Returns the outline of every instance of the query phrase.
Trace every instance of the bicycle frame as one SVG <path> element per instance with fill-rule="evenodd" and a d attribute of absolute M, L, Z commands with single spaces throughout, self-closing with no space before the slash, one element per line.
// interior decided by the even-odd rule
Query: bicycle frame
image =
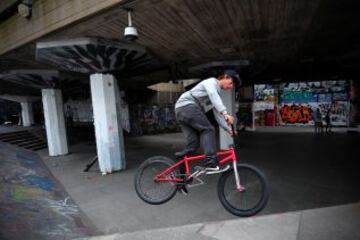
<path fill-rule="evenodd" d="M 175 170 L 177 168 L 183 164 L 184 164 L 185 168 L 185 173 L 187 177 L 191 175 L 190 170 L 189 163 L 195 161 L 203 160 L 205 157 L 205 155 L 196 155 L 198 156 L 193 156 L 189 157 L 185 156 L 184 158 L 168 168 L 156 176 L 155 180 L 159 182 L 168 182 L 183 183 L 185 179 L 181 178 L 177 178 L 171 177 L 168 175 Z M 240 189 L 241 188 L 236 165 L 237 165 L 237 161 L 234 148 L 231 148 L 231 149 L 217 152 L 217 156 L 220 160 L 219 159 L 219 164 L 222 165 L 232 162 L 234 168 L 236 181 L 238 189 Z"/>

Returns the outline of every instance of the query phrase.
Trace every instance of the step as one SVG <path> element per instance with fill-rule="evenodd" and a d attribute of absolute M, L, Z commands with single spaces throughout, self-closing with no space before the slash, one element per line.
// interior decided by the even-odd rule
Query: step
<path fill-rule="evenodd" d="M 28 133 L 28 131 L 24 130 L 22 131 L 17 131 L 4 133 L 0 134 L 0 136 L 4 136 L 16 134 L 23 133 Z"/>
<path fill-rule="evenodd" d="M 27 141 L 36 140 L 39 138 L 36 138 L 33 136 L 30 137 L 22 138 L 21 137 L 17 139 L 13 140 L 1 140 L 5 142 L 10 142 L 11 144 L 15 144 Z"/>
<path fill-rule="evenodd" d="M 27 142 L 28 143 L 15 144 L 18 146 L 23 147 L 27 148 L 25 147 L 30 147 L 36 145 L 41 145 L 45 144 L 42 140 L 38 140 L 37 141 Z"/>
<path fill-rule="evenodd" d="M 48 147 L 45 143 L 45 145 L 43 145 L 36 147 L 31 148 L 30 150 L 35 151 L 36 151 L 47 148 Z"/>
<path fill-rule="evenodd" d="M 29 133 L 25 134 L 18 134 L 9 136 L 5 136 L 5 137 L 0 136 L 0 140 L 3 141 L 15 140 L 20 138 L 24 138 L 35 137 Z"/>

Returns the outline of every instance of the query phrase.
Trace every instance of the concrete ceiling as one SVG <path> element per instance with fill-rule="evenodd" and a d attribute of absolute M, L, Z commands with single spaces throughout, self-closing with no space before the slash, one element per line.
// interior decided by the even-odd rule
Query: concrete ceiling
<path fill-rule="evenodd" d="M 133 22 L 139 33 L 138 43 L 145 46 L 159 57 L 165 65 L 169 65 L 176 78 L 190 77 L 187 69 L 194 66 L 214 61 L 244 60 L 249 61 L 250 65 L 241 69 L 241 74 L 247 81 L 256 82 L 268 81 L 278 77 L 285 81 L 294 80 L 306 80 L 340 78 L 359 78 L 358 68 L 360 57 L 360 2 L 356 0 L 304 0 L 300 1 L 292 0 L 172 0 L 134 0 L 113 8 L 43 37 L 40 41 L 66 39 L 85 37 L 98 37 L 116 40 L 123 40 L 123 31 L 127 24 L 127 14 L 123 7 L 130 7 L 134 9 Z M 30 66 L 39 64 L 35 62 L 35 41 L 0 57 L 0 71 L 16 67 L 15 61 Z M 13 64 L 4 68 L 4 58 L 13 60 Z M 157 81 L 150 78 L 151 74 L 142 81 Z M 164 77 L 169 74 L 169 70 L 164 70 Z M 126 73 L 130 75 L 135 73 Z"/>

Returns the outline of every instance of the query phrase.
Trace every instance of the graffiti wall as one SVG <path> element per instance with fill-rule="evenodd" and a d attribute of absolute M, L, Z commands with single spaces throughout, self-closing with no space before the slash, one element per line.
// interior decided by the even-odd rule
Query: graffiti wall
<path fill-rule="evenodd" d="M 316 109 L 320 109 L 323 121 L 329 111 L 330 121 L 333 126 L 345 126 L 348 124 L 349 114 L 349 97 L 350 85 L 348 81 L 324 81 L 322 82 L 310 82 L 288 83 L 280 85 L 281 92 L 280 97 L 280 112 L 281 118 L 284 124 L 291 124 L 310 125 L 314 124 L 312 116 Z"/>
<path fill-rule="evenodd" d="M 276 89 L 274 85 L 270 84 L 259 84 L 254 86 L 255 96 L 255 101 L 276 102 Z"/>
<path fill-rule="evenodd" d="M 325 81 L 321 82 L 309 82 L 287 83 L 276 85 L 255 85 L 255 97 L 254 108 L 256 116 L 256 125 L 269 125 L 272 121 L 275 125 L 314 125 L 313 114 L 318 108 L 321 112 L 323 121 L 325 122 L 325 116 L 329 113 L 331 124 L 335 126 L 344 126 L 348 125 L 350 109 L 349 92 L 350 94 L 350 85 L 349 81 Z"/>
<path fill-rule="evenodd" d="M 66 114 L 67 110 L 67 109 L 71 109 L 73 116 L 73 121 L 76 122 L 93 122 L 93 116 L 91 99 L 89 98 L 87 99 L 81 100 L 77 100 L 69 99 L 64 105 L 64 111 Z"/>
<path fill-rule="evenodd" d="M 311 122 L 312 120 L 312 110 L 310 106 L 308 105 L 296 104 L 288 105 L 286 104 L 281 107 L 280 111 L 280 115 L 282 119 L 283 123 L 288 124 L 297 124 L 295 123 L 307 124 Z"/>
<path fill-rule="evenodd" d="M 86 99 L 74 100 L 70 98 L 64 105 L 64 112 L 65 116 L 70 115 L 72 116 L 72 120 L 75 122 L 89 123 L 94 121 L 93 118 L 93 114 L 92 103 L 90 98 Z M 121 114 L 121 118 L 120 120 L 122 127 L 125 131 L 130 132 L 130 124 L 128 104 L 127 103 L 124 99 L 124 92 L 120 90 L 120 95 L 118 100 Z"/>
<path fill-rule="evenodd" d="M 255 101 L 253 106 L 254 116 L 254 121 L 256 126 L 275 126 L 277 121 L 276 113 L 277 111 L 277 104 L 278 100 L 276 96 L 277 96 L 277 89 L 274 85 L 268 84 L 262 84 L 258 85 L 255 85 L 254 89 L 255 93 Z"/>
<path fill-rule="evenodd" d="M 138 104 L 130 107 L 130 114 L 131 134 L 136 136 L 146 134 L 155 134 L 159 133 L 179 131 L 180 130 L 175 118 L 174 104 L 168 104 L 160 106 L 155 104 L 153 105 Z"/>

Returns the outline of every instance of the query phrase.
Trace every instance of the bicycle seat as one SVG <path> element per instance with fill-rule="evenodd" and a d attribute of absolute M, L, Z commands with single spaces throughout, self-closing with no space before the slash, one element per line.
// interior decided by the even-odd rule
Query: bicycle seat
<path fill-rule="evenodd" d="M 186 152 L 182 151 L 180 152 L 176 152 L 174 155 L 176 160 L 180 160 L 186 156 L 188 156 L 188 157 L 196 155 L 196 153 L 194 152 Z"/>

